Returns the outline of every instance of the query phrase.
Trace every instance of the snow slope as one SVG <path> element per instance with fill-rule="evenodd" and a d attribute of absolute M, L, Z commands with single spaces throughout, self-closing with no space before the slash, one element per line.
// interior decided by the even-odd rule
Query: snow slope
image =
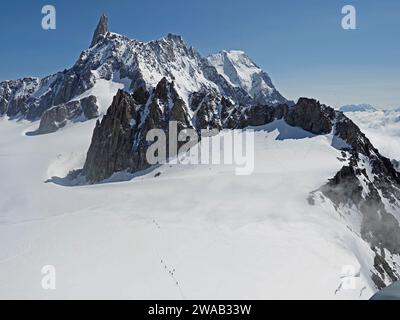
<path fill-rule="evenodd" d="M 164 165 L 151 172 L 126 182 L 74 187 L 65 187 L 44 181 L 55 175 L 63 176 L 71 169 L 82 167 L 95 121 L 74 124 L 73 131 L 64 128 L 54 134 L 30 137 L 23 133 L 34 130 L 37 124 L 0 119 L 0 225 L 0 298 L 36 298 L 41 299 L 80 298 L 165 299 L 289 299 L 298 298 L 368 299 L 374 291 L 369 272 L 373 257 L 368 245 L 346 227 L 341 217 L 329 208 L 308 205 L 307 198 L 309 193 L 322 185 L 341 168 L 340 152 L 331 147 L 331 136 L 314 136 L 279 121 L 256 130 L 255 149 L 255 174 L 248 176 L 235 176 L 233 166 Z M 41 288 L 41 270 L 44 265 L 54 265 L 57 273 L 57 289 L 46 291 Z M 354 278 L 356 285 L 354 291 L 340 288 L 342 267 L 352 265 L 361 273 Z"/>
<path fill-rule="evenodd" d="M 121 79 L 113 80 L 115 79 L 109 80 L 102 79 L 97 77 L 94 81 L 93 87 L 89 89 L 83 93 L 72 100 L 73 101 L 78 101 L 84 98 L 88 97 L 92 95 L 96 97 L 99 107 L 99 115 L 102 116 L 106 114 L 107 110 L 111 104 L 114 97 L 119 89 L 123 89 L 125 90 L 129 88 Z"/>

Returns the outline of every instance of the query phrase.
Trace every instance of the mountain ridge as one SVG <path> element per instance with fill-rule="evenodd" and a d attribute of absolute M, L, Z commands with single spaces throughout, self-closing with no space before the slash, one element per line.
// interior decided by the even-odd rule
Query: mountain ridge
<path fill-rule="evenodd" d="M 317 135 L 332 135 L 332 147 L 341 150 L 345 166 L 325 185 L 311 194 L 309 200 L 312 205 L 330 202 L 337 212 L 351 216 L 354 207 L 362 218 L 360 224 L 360 237 L 370 244 L 375 254 L 375 266 L 371 277 L 377 287 L 382 288 L 393 281 L 400 280 L 400 271 L 396 266 L 396 259 L 391 256 L 400 257 L 400 228 L 399 224 L 400 192 L 400 173 L 396 171 L 391 161 L 383 156 L 379 152 L 355 124 L 341 112 L 322 104 L 315 99 L 301 98 L 293 107 L 286 104 L 274 105 L 257 105 L 238 109 L 225 98 L 220 99 L 211 92 L 198 92 L 197 97 L 188 107 L 174 89 L 174 84 L 163 78 L 154 90 L 146 93 L 136 92 L 132 95 L 121 90 L 117 94 L 107 114 L 101 121 L 97 121 L 83 170 L 72 171 L 66 179 L 98 183 L 121 171 L 126 171 L 133 174 L 154 167 L 146 161 L 146 151 L 150 144 L 145 138 L 148 131 L 155 128 L 164 130 L 168 135 L 168 121 L 178 121 L 179 130 L 191 128 L 200 129 L 243 129 L 247 127 L 265 125 L 277 120 L 283 120 L 292 127 L 297 127 Z M 197 115 L 194 122 L 190 121 L 189 109 L 196 110 Z M 172 109 L 161 107 L 166 104 L 173 105 Z M 134 96 L 145 97 L 141 102 Z M 176 157 L 176 153 L 167 157 Z M 350 223 L 349 228 L 355 227 Z"/>
<path fill-rule="evenodd" d="M 226 80 L 207 59 L 203 57 L 192 47 L 188 47 L 181 36 L 170 33 L 157 40 L 143 42 L 112 32 L 108 31 L 108 18 L 103 14 L 95 30 L 90 47 L 82 51 L 78 59 L 72 67 L 61 72 L 42 78 L 29 78 L 0 82 L 0 115 L 6 115 L 11 118 L 23 118 L 31 121 L 40 120 L 45 112 L 53 107 L 67 104 L 81 95 L 95 88 L 99 80 L 103 80 L 123 84 L 126 90 L 133 91 L 140 87 L 151 88 L 156 86 L 163 77 L 175 83 L 177 91 L 187 103 L 191 93 L 206 89 L 210 89 L 233 100 L 237 104 L 245 106 L 262 102 L 266 104 L 273 103 L 281 103 L 287 101 L 276 89 L 270 80 L 268 88 L 254 97 L 250 87 L 242 85 L 233 85 Z M 264 83 L 268 75 L 256 67 L 253 75 L 255 83 Z M 57 126 L 55 122 L 61 123 L 55 119 L 47 132 L 43 129 L 40 133 L 49 133 Z M 66 118 L 62 123 L 73 119 Z M 98 105 L 98 109 L 106 108 Z M 46 119 L 52 118 L 47 114 Z"/>

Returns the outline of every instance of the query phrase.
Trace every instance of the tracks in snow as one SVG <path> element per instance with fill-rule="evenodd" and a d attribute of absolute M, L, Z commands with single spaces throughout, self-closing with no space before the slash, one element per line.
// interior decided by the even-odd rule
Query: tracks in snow
<path fill-rule="evenodd" d="M 182 289 L 181 284 L 177 277 L 176 273 L 176 269 L 173 265 L 168 263 L 169 259 L 166 253 L 164 252 L 160 252 L 159 248 L 155 248 L 155 250 L 157 254 L 160 258 L 160 264 L 161 266 L 164 270 L 167 276 L 169 276 L 173 282 L 174 285 L 178 288 L 179 292 L 180 295 L 182 299 L 186 299 Z M 167 241 L 167 237 L 164 237 L 164 233 L 160 225 L 157 221 L 158 220 L 152 219 L 152 223 L 155 228 L 161 242 L 162 243 L 168 243 Z"/>

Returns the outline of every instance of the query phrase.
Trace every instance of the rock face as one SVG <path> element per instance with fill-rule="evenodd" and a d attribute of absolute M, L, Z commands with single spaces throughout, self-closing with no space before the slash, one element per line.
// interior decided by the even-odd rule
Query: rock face
<path fill-rule="evenodd" d="M 37 78 L 24 78 L 19 80 L 5 81 L 0 83 L 0 115 L 6 114 L 11 117 L 16 117 L 27 112 L 30 98 L 40 85 L 40 80 Z"/>
<path fill-rule="evenodd" d="M 42 79 L 33 78 L 29 78 L 13 81 L 7 81 L 0 83 L 0 101 L 2 113 L 12 118 L 24 118 L 32 121 L 40 119 L 44 112 L 52 107 L 70 102 L 75 97 L 81 94 L 93 85 L 93 80 L 90 70 L 85 71 L 72 68 L 72 69 L 49 76 Z"/>
<path fill-rule="evenodd" d="M 204 92 L 197 92 L 191 95 L 190 107 L 193 112 L 194 116 L 193 122 L 195 128 L 199 130 L 204 129 L 216 129 L 221 130 L 223 126 L 221 117 L 218 110 L 220 103 L 217 95 L 211 92 Z"/>
<path fill-rule="evenodd" d="M 39 127 L 36 132 L 31 133 L 31 135 L 36 134 L 45 134 L 54 132 L 66 125 L 68 121 L 82 121 L 98 117 L 98 113 L 97 98 L 94 96 L 90 96 L 77 101 L 71 101 L 67 103 L 56 106 L 46 111 L 41 118 Z"/>
<path fill-rule="evenodd" d="M 50 133 L 54 132 L 63 127 L 67 124 L 67 120 L 71 119 L 80 108 L 78 101 L 74 101 L 68 103 L 57 106 L 46 111 L 43 115 L 41 119 L 39 128 L 36 134 L 43 134 Z"/>
<path fill-rule="evenodd" d="M 111 106 L 102 120 L 97 122 L 82 173 L 90 183 L 99 182 L 110 177 L 114 173 L 125 170 L 132 172 L 143 170 L 150 166 L 146 159 L 146 151 L 151 143 L 146 140 L 146 135 L 150 129 L 160 129 L 166 132 L 167 136 L 169 132 L 169 121 L 177 121 L 177 130 L 192 128 L 185 103 L 179 96 L 174 88 L 174 84 L 163 78 L 152 92 L 145 92 L 143 88 L 138 88 L 133 95 L 120 90 L 115 97 Z"/>
<path fill-rule="evenodd" d="M 270 123 L 278 119 L 283 119 L 290 125 L 298 127 L 315 134 L 333 134 L 347 143 L 353 150 L 355 154 L 361 153 L 372 157 L 370 150 L 379 155 L 371 159 L 372 163 L 378 168 L 387 172 L 394 170 L 390 162 L 383 159 L 353 122 L 339 112 L 312 99 L 300 98 L 297 104 L 290 107 L 286 104 L 243 106 L 238 105 L 228 98 L 220 96 L 215 90 L 194 92 L 190 96 L 188 106 L 179 95 L 173 83 L 164 78 L 150 92 L 141 87 L 132 94 L 120 91 L 114 100 L 104 119 L 96 127 L 91 146 L 88 153 L 88 160 L 83 173 L 92 184 L 108 178 L 115 172 L 125 170 L 136 172 L 149 166 L 144 159 L 145 151 L 149 144 L 144 140 L 148 131 L 155 128 L 161 129 L 169 136 L 169 121 L 178 121 L 178 131 L 187 128 L 194 128 L 199 132 L 203 130 L 241 129 L 251 126 L 258 126 Z M 129 135 L 131 142 L 131 149 L 126 149 L 117 157 L 124 157 L 124 161 L 116 160 L 104 161 L 119 164 L 105 166 L 97 161 L 102 158 L 109 159 L 115 158 L 108 151 L 112 152 L 113 148 L 101 148 L 106 143 L 114 144 L 114 138 L 118 141 L 125 141 Z M 123 133 L 123 138 L 118 138 L 120 129 Z M 104 167 L 108 168 L 105 172 Z"/>
<path fill-rule="evenodd" d="M 307 131 L 317 134 L 327 134 L 331 132 L 333 127 L 333 121 L 336 115 L 334 109 L 322 105 L 317 101 L 312 99 L 300 98 L 297 104 L 292 108 L 290 113 L 285 117 L 286 122 L 290 125 L 300 127 Z"/>
<path fill-rule="evenodd" d="M 8 102 L 4 98 L 0 98 L 0 116 L 2 116 L 6 113 L 7 109 Z"/>
<path fill-rule="evenodd" d="M 92 47 L 96 45 L 101 39 L 103 37 L 107 34 L 108 30 L 108 18 L 103 14 L 101 17 L 99 22 L 96 28 L 93 36 L 92 39 L 90 47 Z"/>
<path fill-rule="evenodd" d="M 253 106 L 245 107 L 236 105 L 229 99 L 220 95 L 214 90 L 208 91 L 204 90 L 192 93 L 189 99 L 189 106 L 180 96 L 176 89 L 175 83 L 163 78 L 154 89 L 148 91 L 141 86 L 132 94 L 120 90 L 114 98 L 113 102 L 102 121 L 97 123 L 87 156 L 87 160 L 81 174 L 91 183 L 96 183 L 108 178 L 113 174 L 119 171 L 137 172 L 150 166 L 145 157 L 147 149 L 150 144 L 146 139 L 147 132 L 152 129 L 161 129 L 169 137 L 170 121 L 177 122 L 177 132 L 187 128 L 192 128 L 199 131 L 243 128 L 252 125 L 258 125 L 271 122 L 276 119 L 282 119 L 288 112 L 289 108 L 286 104 L 271 106 Z M 178 148 L 184 143 L 176 141 Z M 177 154 L 166 154 L 168 158 Z M 167 140 L 167 152 L 169 149 L 169 140 Z"/>
<path fill-rule="evenodd" d="M 96 96 L 91 95 L 87 97 L 80 100 L 80 103 L 83 114 L 85 118 L 89 120 L 98 117 L 99 115 L 97 100 Z"/>
<path fill-rule="evenodd" d="M 129 157 L 132 153 L 132 144 L 134 132 L 131 125 L 136 122 L 138 117 L 136 110 L 137 105 L 134 99 L 129 94 L 119 91 L 114 98 L 112 104 L 103 118 L 101 122 L 97 120 L 92 139 L 83 171 L 90 181 L 100 181 L 111 176 L 114 172 L 123 170 L 129 166 L 134 166 L 133 157 Z M 139 161 L 143 156 L 139 151 L 135 157 Z M 139 165 L 140 169 L 145 167 Z"/>

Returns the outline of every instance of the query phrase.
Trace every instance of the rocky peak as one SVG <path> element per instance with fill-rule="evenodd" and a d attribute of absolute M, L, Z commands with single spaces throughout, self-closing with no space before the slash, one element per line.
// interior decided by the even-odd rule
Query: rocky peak
<path fill-rule="evenodd" d="M 93 35 L 93 36 L 90 47 L 92 47 L 96 45 L 102 37 L 106 35 L 108 31 L 108 17 L 103 14 L 100 18 L 99 22 L 97 26 Z"/>
<path fill-rule="evenodd" d="M 135 91 L 132 96 L 134 96 L 133 97 L 137 103 L 142 104 L 146 103 L 146 102 L 149 97 L 149 92 L 144 88 L 146 87 L 140 86 Z"/>
<path fill-rule="evenodd" d="M 176 95 L 177 95 L 174 88 L 173 82 L 171 83 L 169 83 L 167 79 L 164 76 L 159 83 L 157 85 L 154 92 L 155 92 L 155 98 L 162 100 L 163 102 L 167 102 L 169 97 L 170 97 L 170 94 L 173 93 Z"/>
<path fill-rule="evenodd" d="M 317 134 L 327 134 L 331 132 L 333 128 L 333 122 L 336 116 L 335 110 L 333 108 L 320 104 L 320 102 L 314 99 L 300 98 L 295 106 L 293 106 L 288 114 L 285 119 L 288 124 L 293 126 L 297 126 L 302 128 L 307 131 Z"/>
<path fill-rule="evenodd" d="M 174 88 L 174 84 L 163 77 L 151 92 L 147 92 L 142 86 L 132 94 L 119 90 L 105 116 L 97 124 L 94 131 L 91 144 L 87 154 L 87 158 L 82 173 L 89 183 L 99 182 L 110 177 L 114 173 L 125 170 L 132 172 L 140 171 L 149 167 L 146 157 L 146 153 L 149 143 L 146 139 L 148 131 L 155 128 L 164 130 L 168 134 L 169 121 L 177 121 L 178 130 L 191 127 L 187 107 Z"/>
<path fill-rule="evenodd" d="M 179 44 L 186 45 L 182 37 L 182 36 L 176 34 L 170 33 L 168 33 L 166 37 L 164 39 L 168 41 L 174 42 Z"/>

